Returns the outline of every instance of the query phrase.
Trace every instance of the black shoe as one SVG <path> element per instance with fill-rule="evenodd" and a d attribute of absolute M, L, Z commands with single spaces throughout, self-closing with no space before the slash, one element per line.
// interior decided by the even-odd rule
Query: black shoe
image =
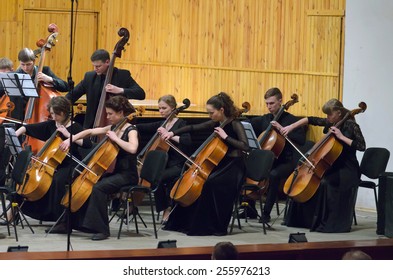
<path fill-rule="evenodd" d="M 263 213 L 259 221 L 261 223 L 265 223 L 265 224 L 270 222 L 271 220 L 271 218 L 269 214 Z"/>
<path fill-rule="evenodd" d="M 109 234 L 100 233 L 96 233 L 92 236 L 91 240 L 95 241 L 104 240 L 108 238 L 109 236 Z"/>
<path fill-rule="evenodd" d="M 68 232 L 72 232 L 72 228 L 70 231 L 67 231 L 67 225 L 64 223 L 60 223 L 53 227 L 53 229 L 49 228 L 45 229 L 45 232 L 51 234 L 67 234 Z"/>

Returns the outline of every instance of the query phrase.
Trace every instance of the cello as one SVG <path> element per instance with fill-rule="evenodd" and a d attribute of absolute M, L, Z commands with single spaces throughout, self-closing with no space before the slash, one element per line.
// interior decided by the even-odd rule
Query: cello
<path fill-rule="evenodd" d="M 277 159 L 284 148 L 285 144 L 285 138 L 279 133 L 275 130 L 271 123 L 270 123 L 266 130 L 258 136 L 258 141 L 260 145 L 262 150 L 271 150 L 274 154 Z M 294 93 L 291 95 L 291 99 L 283 105 L 281 107 L 272 121 L 278 121 L 284 111 L 289 109 L 289 107 L 298 102 L 298 95 Z"/>
<path fill-rule="evenodd" d="M 326 171 L 331 167 L 340 155 L 343 149 L 343 145 L 337 139 L 333 133 L 330 131 L 308 151 L 299 162 L 300 163 L 286 181 L 284 187 L 284 193 L 297 202 L 306 202 L 315 194 Z M 356 114 L 364 112 L 367 108 L 366 103 L 360 101 L 359 108 L 347 112 L 345 116 L 335 125 L 338 129 L 348 118 L 356 116 Z"/>
<path fill-rule="evenodd" d="M 170 197 L 179 204 L 184 207 L 191 206 L 200 196 L 205 182 L 215 167 L 219 164 L 226 154 L 228 147 L 218 135 L 214 131 L 197 150 L 194 154 L 196 155 L 194 160 L 190 161 L 192 165 L 184 172 L 174 185 L 170 193 Z M 238 110 L 238 117 L 244 112 L 249 111 L 250 105 L 247 101 L 242 104 L 244 110 Z M 230 118 L 223 122 L 220 126 L 222 128 L 233 120 Z"/>
<path fill-rule="evenodd" d="M 97 146 L 87 155 L 83 161 L 86 166 L 83 171 L 80 172 L 77 168 L 75 170 L 81 174 L 73 181 L 71 187 L 71 212 L 75 212 L 79 210 L 88 199 L 94 186 L 115 160 L 119 151 L 119 147 L 108 138 L 106 135 Z M 136 117 L 142 115 L 144 108 L 137 108 L 135 112 L 126 117 L 111 130 L 118 133 L 127 122 L 131 121 Z M 67 191 L 62 200 L 61 203 L 64 207 L 69 208 L 69 191 Z"/>
<path fill-rule="evenodd" d="M 44 114 L 47 110 L 47 106 L 50 99 L 56 96 L 60 96 L 60 94 L 51 86 L 38 81 L 37 74 L 34 82 L 40 98 L 29 98 L 28 103 L 26 108 L 26 112 L 24 122 L 28 124 L 37 123 L 45 121 L 50 117 L 49 112 L 48 114 Z M 46 51 L 50 51 L 55 44 L 58 33 L 58 27 L 53 23 L 49 25 L 48 30 L 51 34 L 47 37 L 46 41 L 42 39 L 37 42 L 37 46 L 41 46 L 41 54 L 37 72 L 42 72 L 46 55 Z M 45 142 L 39 140 L 32 137 L 26 136 L 26 137 L 22 145 L 25 146 L 29 145 L 34 154 L 35 154 L 41 149 Z"/>
<path fill-rule="evenodd" d="M 103 127 L 108 125 L 105 112 L 105 102 L 111 95 L 106 93 L 106 86 L 111 83 L 114 67 L 116 57 L 121 58 L 121 53 L 125 45 L 128 41 L 130 36 L 129 31 L 123 27 L 119 29 L 118 34 L 121 38 L 117 43 L 112 54 L 109 65 L 100 97 L 99 102 L 96 113 L 95 119 L 93 124 L 93 128 L 99 127 Z"/>

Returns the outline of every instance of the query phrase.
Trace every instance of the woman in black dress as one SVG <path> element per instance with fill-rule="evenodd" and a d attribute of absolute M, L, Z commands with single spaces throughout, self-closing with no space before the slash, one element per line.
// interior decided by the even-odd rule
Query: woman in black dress
<path fill-rule="evenodd" d="M 72 214 L 71 219 L 73 228 L 79 230 L 94 233 L 91 240 L 103 240 L 110 236 L 109 222 L 107 208 L 108 195 L 118 192 L 122 186 L 137 184 L 138 178 L 136 163 L 136 154 L 138 146 L 138 134 L 135 126 L 127 122 L 117 132 L 112 130 L 118 124 L 123 121 L 125 117 L 136 111 L 125 96 L 118 95 L 112 97 L 105 103 L 107 118 L 112 125 L 104 127 L 89 129 L 82 131 L 71 138 L 73 142 L 93 136 L 98 135 L 106 135 L 113 143 L 119 147 L 119 151 L 116 158 L 116 163 L 113 172 L 104 174 L 93 187 L 91 195 L 79 210 Z M 65 223 L 60 223 L 50 232 L 55 233 L 67 233 Z M 69 138 L 60 145 L 64 149 L 69 148 Z"/>
<path fill-rule="evenodd" d="M 207 102 L 206 108 L 211 120 L 200 124 L 186 126 L 174 131 L 167 132 L 161 131 L 163 139 L 169 139 L 176 135 L 187 132 L 193 133 L 202 130 L 206 130 L 216 134 L 221 138 L 228 148 L 224 157 L 212 171 L 204 183 L 201 195 L 192 205 L 185 207 L 177 205 L 173 210 L 164 229 L 177 231 L 186 233 L 188 235 L 215 235 L 219 236 L 227 234 L 227 228 L 230 221 L 234 201 L 245 176 L 244 155 L 249 149 L 248 143 L 245 131 L 240 121 L 236 119 L 238 111 L 235 107 L 231 98 L 225 93 L 222 92 L 210 98 Z"/>
<path fill-rule="evenodd" d="M 321 181 L 317 192 L 311 199 L 304 203 L 291 202 L 286 221 L 287 226 L 310 228 L 311 231 L 326 232 L 332 232 L 337 233 L 350 231 L 353 217 L 354 206 L 357 190 L 361 175 L 358 161 L 356 157 L 356 151 L 364 151 L 366 147 L 365 141 L 360 128 L 353 117 L 347 118 L 339 128 L 334 125 L 344 118 L 348 111 L 338 99 L 331 99 L 323 106 L 322 110 L 327 116 L 326 118 L 312 117 L 304 118 L 293 124 L 283 127 L 277 124 L 274 124 L 284 136 L 297 127 L 308 124 L 320 126 L 324 126 L 324 133 L 331 132 L 334 136 L 343 146 L 342 152 L 330 168 L 325 173 Z"/>
<path fill-rule="evenodd" d="M 169 148 L 168 153 L 168 162 L 161 178 L 161 182 L 154 194 L 155 195 L 156 211 L 159 212 L 164 211 L 162 221 L 162 223 L 165 223 L 171 210 L 171 201 L 169 195 L 173 185 L 180 174 L 185 161 L 185 158 L 178 153 L 173 148 Z M 166 120 L 150 123 L 136 124 L 139 134 L 147 133 L 162 133 L 162 131 L 173 131 L 185 126 L 186 125 L 186 121 L 177 117 L 177 115 L 173 113 L 177 106 L 176 100 L 173 95 L 164 95 L 158 99 L 158 107 L 160 115 Z M 171 138 L 172 143 L 181 150 L 187 153 L 191 144 L 191 138 L 189 133 L 181 133 L 183 134 Z M 145 154 L 140 153 L 138 156 L 143 157 Z M 144 151 L 147 146 L 141 151 Z"/>
<path fill-rule="evenodd" d="M 71 170 L 77 165 L 70 157 L 66 157 L 58 166 L 53 176 L 53 179 L 48 191 L 41 199 L 34 201 L 25 200 L 22 210 L 24 214 L 41 221 L 56 221 L 63 212 L 64 208 L 61 206 L 60 202 L 66 191 L 65 186 L 71 182 Z M 34 124 L 30 124 L 20 127 L 16 132 L 17 137 L 24 134 L 46 142 L 54 133 L 58 132 L 60 137 L 64 140 L 70 136 L 70 133 L 76 134 L 82 131 L 82 126 L 75 122 L 71 124 L 70 117 L 70 112 L 71 104 L 64 96 L 59 96 L 51 99 L 48 105 L 48 109 L 52 118 L 52 120 Z M 76 141 L 76 144 L 84 148 L 91 148 L 91 141 L 87 139 Z M 80 159 L 77 146 L 73 144 L 72 151 L 72 155 Z M 24 200 L 23 196 L 18 199 Z"/>

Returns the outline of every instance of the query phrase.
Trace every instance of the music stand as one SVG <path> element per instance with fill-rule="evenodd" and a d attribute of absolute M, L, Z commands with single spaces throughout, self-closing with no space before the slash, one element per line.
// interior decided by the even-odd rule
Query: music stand
<path fill-rule="evenodd" d="M 14 129 L 10 127 L 5 127 L 6 146 L 8 146 L 12 156 L 16 156 L 18 154 L 23 150 L 19 140 L 18 137 L 17 137 Z"/>
<path fill-rule="evenodd" d="M 4 89 L 8 94 L 8 96 L 15 96 L 33 98 L 38 98 L 39 96 L 37 92 L 36 88 L 29 74 L 15 73 L 0 73 L 0 80 L 2 84 Z"/>

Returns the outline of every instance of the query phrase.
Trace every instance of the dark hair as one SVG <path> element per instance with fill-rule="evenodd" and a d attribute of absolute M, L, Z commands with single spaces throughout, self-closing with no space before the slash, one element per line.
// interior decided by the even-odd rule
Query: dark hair
<path fill-rule="evenodd" d="M 122 95 L 116 95 L 114 96 L 113 96 L 106 101 L 105 106 L 107 108 L 109 108 L 117 112 L 123 111 L 123 114 L 126 116 L 136 111 L 135 110 L 134 108 L 126 97 Z"/>
<path fill-rule="evenodd" d="M 234 260 L 238 259 L 238 252 L 236 247 L 230 242 L 218 242 L 214 247 L 212 255 L 212 259 L 219 260 Z"/>
<path fill-rule="evenodd" d="M 23 48 L 18 54 L 18 60 L 22 62 L 27 63 L 25 62 L 35 61 L 36 58 L 33 51 L 31 49 L 27 48 Z"/>
<path fill-rule="evenodd" d="M 265 94 L 264 97 L 264 99 L 266 99 L 273 96 L 277 96 L 275 97 L 279 100 L 282 99 L 282 93 L 279 88 L 275 87 L 268 89 Z"/>
<path fill-rule="evenodd" d="M 69 100 L 63 96 L 58 96 L 51 98 L 47 106 L 49 112 L 51 107 L 54 113 L 59 115 L 63 112 L 66 117 L 70 116 L 71 110 L 71 104 Z"/>
<path fill-rule="evenodd" d="M 345 115 L 349 110 L 344 107 L 341 101 L 337 100 L 339 99 L 332 98 L 323 105 L 322 110 L 325 114 L 329 114 L 333 112 L 334 111 L 340 111 L 342 115 L 343 118 Z"/>
<path fill-rule="evenodd" d="M 0 69 L 5 70 L 9 70 L 11 71 L 13 67 L 13 62 L 9 59 L 5 57 L 1 58 L 0 59 Z"/>
<path fill-rule="evenodd" d="M 104 49 L 99 49 L 92 53 L 91 58 L 90 58 L 92 62 L 96 61 L 100 61 L 104 62 L 108 60 L 110 60 L 110 56 L 108 52 Z"/>
<path fill-rule="evenodd" d="M 233 101 L 230 96 L 227 93 L 223 92 L 218 93 L 220 94 L 215 95 L 209 99 L 206 103 L 213 106 L 214 108 L 218 110 L 222 108 L 224 108 L 224 112 L 225 116 L 229 118 L 232 117 L 236 117 L 238 113 L 238 109 L 235 106 Z"/>

